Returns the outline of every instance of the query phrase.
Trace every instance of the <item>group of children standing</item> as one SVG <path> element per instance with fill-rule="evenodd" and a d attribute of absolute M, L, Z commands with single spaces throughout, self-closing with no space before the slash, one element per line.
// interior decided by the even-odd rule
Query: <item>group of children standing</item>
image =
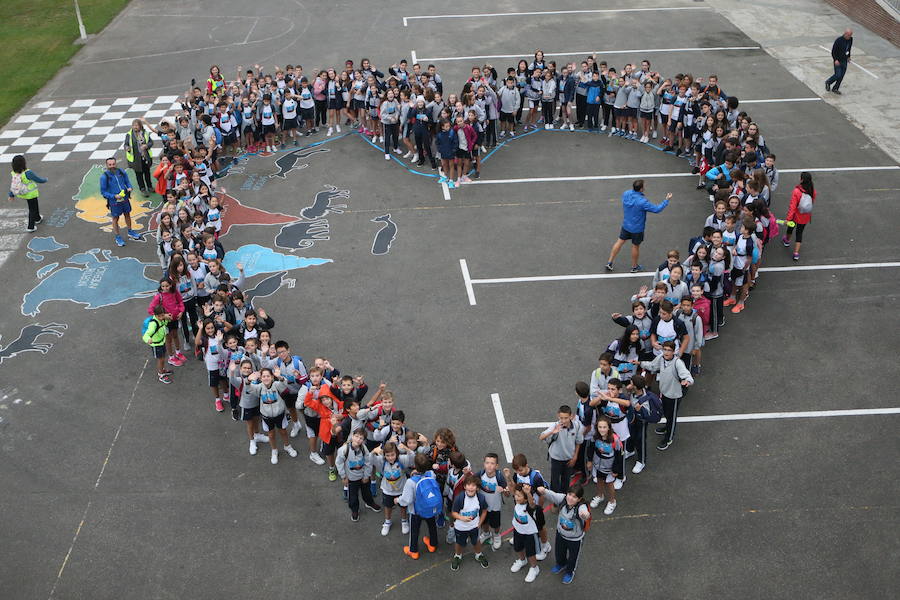
<path fill-rule="evenodd" d="M 279 444 L 290 458 L 299 455 L 291 440 L 305 434 L 310 462 L 326 468 L 329 481 L 340 479 L 352 522 L 359 521 L 362 506 L 384 515 L 379 532 L 388 537 L 399 513 L 401 533 L 409 537 L 402 551 L 414 561 L 439 548 L 438 529 L 447 527 L 446 542 L 454 547 L 449 568 L 459 570 L 468 545 L 478 566 L 489 567 L 486 549 L 502 549 L 503 505 L 509 500 L 515 573 L 527 568 L 526 583 L 536 580 L 542 562 L 555 549 L 551 571 L 571 583 L 593 507 L 613 515 L 625 480 L 626 461 L 634 456 L 633 475 L 647 467 L 647 426 L 654 426 L 663 452 L 674 442 L 679 404 L 701 369 L 701 351 L 724 324 L 724 307 L 739 313 L 756 281 L 763 248 L 778 228 L 769 209 L 779 176 L 757 128 L 719 88 L 713 75 L 705 85 L 685 74 L 663 81 L 644 60 L 639 70 L 627 64 L 621 74 L 592 58 L 560 68 L 537 52 L 533 62 L 522 61 L 501 81 L 491 65 L 474 69 L 460 96 L 451 93 L 444 103 L 441 78 L 432 67 L 392 65 L 387 78 L 365 58 L 359 69 L 322 70 L 309 82 L 296 65 L 265 75 L 259 66 L 227 85 L 215 66 L 205 89 L 192 90 L 178 129 L 163 128 L 167 150 L 157 172 L 157 191 L 166 198 L 157 218 L 158 255 L 165 274 L 148 310 L 143 336 L 156 357 L 159 381 L 169 384 L 173 367 L 184 366 L 191 339 L 196 357 L 202 360 L 216 411 L 231 410 L 233 420 L 243 422 L 251 456 L 263 442 L 270 445 L 272 465 L 279 463 Z M 309 367 L 287 342 L 273 337 L 274 320 L 243 297 L 243 268 L 235 279 L 222 268 L 221 221 L 213 169 L 219 147 L 271 150 L 293 138 L 302 120 L 308 135 L 327 122 L 329 135 L 347 121 L 385 144 L 385 158 L 406 148 L 414 162 L 439 161 L 447 180 L 465 182 L 473 159 L 478 176 L 478 150 L 516 132 L 516 125 L 597 129 L 644 142 L 659 135 L 666 148 L 691 158 L 715 204 L 700 236 L 690 239 L 686 260 L 673 248 L 656 271 L 652 282 L 632 297 L 631 314 L 612 313 L 612 320 L 624 330 L 606 346 L 588 380 L 575 383 L 573 400 L 559 407 L 556 421 L 538 436 L 548 446 L 549 480 L 519 453 L 504 467 L 496 453 L 487 452 L 478 465 L 461 451 L 453 431 L 440 427 L 430 439 L 410 427 L 391 390 L 382 382 L 371 396 L 363 377 L 343 374 L 322 356 Z M 796 226 L 797 250 L 816 193 L 806 172 L 792 195 L 785 244 Z M 554 541 L 551 545 L 545 513 L 557 513 Z M 215 129 L 198 135 L 190 128 L 198 122 Z M 584 489 L 592 485 L 597 491 L 589 500 Z"/>

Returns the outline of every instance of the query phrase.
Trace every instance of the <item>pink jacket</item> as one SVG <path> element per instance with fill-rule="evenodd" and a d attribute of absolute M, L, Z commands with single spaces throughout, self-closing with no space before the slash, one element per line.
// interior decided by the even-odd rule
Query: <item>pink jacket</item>
<path fill-rule="evenodd" d="M 313 92 L 313 99 L 321 101 L 326 99 L 324 92 L 326 83 L 322 80 L 317 77 L 314 81 L 312 86 Z"/>
<path fill-rule="evenodd" d="M 161 302 L 166 312 L 171 315 L 173 320 L 179 319 L 184 310 L 184 303 L 181 295 L 176 289 L 168 293 L 157 292 L 154 296 L 148 308 L 148 313 L 153 316 L 155 306 Z"/>
<path fill-rule="evenodd" d="M 461 128 L 456 126 L 457 135 L 459 135 L 461 130 L 463 131 L 466 138 L 468 150 L 471 152 L 474 148 L 476 143 L 477 138 L 477 134 L 472 126 L 465 123 Z"/>

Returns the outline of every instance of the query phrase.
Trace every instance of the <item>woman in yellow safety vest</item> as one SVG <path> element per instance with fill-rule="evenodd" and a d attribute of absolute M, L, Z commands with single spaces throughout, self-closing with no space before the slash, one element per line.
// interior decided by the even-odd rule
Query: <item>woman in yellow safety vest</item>
<path fill-rule="evenodd" d="M 34 232 L 37 226 L 42 220 L 39 209 L 39 195 L 38 184 L 46 183 L 47 179 L 42 178 L 26 167 L 26 158 L 22 155 L 15 155 L 12 160 L 11 184 L 9 194 L 10 202 L 15 198 L 20 198 L 26 200 L 28 207 L 28 223 L 26 231 Z"/>
<path fill-rule="evenodd" d="M 129 167 L 134 171 L 140 191 L 145 196 L 149 196 L 150 192 L 154 187 L 151 178 L 152 157 L 149 150 L 153 145 L 153 141 L 150 136 L 150 132 L 146 129 L 140 119 L 135 119 L 132 124 L 132 128 L 126 133 L 123 146 Z"/>

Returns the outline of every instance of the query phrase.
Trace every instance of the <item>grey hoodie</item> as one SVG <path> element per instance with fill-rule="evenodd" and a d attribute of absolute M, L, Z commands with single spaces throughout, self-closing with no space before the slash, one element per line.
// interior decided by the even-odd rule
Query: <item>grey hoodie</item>
<path fill-rule="evenodd" d="M 664 355 L 659 355 L 652 361 L 642 361 L 640 366 L 644 369 L 658 374 L 657 378 L 661 395 L 671 398 L 681 398 L 683 394 L 683 387 L 680 382 L 683 380 L 693 383 L 693 379 L 689 371 L 684 364 L 679 358 L 675 357 L 671 360 L 665 360 Z"/>
<path fill-rule="evenodd" d="M 286 388 L 286 384 L 282 381 L 275 380 L 270 387 L 266 387 L 263 383 L 249 383 L 245 388 L 249 387 L 254 394 L 258 395 L 260 403 L 260 414 L 264 417 L 277 417 L 285 412 L 286 408 L 284 401 L 282 400 L 281 393 Z"/>
<path fill-rule="evenodd" d="M 359 481 L 367 479 L 371 476 L 372 468 L 372 457 L 370 453 L 363 444 L 358 448 L 353 448 L 352 443 L 349 441 L 336 451 L 336 466 L 339 476 L 350 481 Z"/>
<path fill-rule="evenodd" d="M 511 89 L 504 85 L 499 91 L 498 95 L 500 102 L 500 111 L 504 113 L 513 113 L 517 112 L 521 102 L 521 97 L 518 91 L 515 87 Z"/>

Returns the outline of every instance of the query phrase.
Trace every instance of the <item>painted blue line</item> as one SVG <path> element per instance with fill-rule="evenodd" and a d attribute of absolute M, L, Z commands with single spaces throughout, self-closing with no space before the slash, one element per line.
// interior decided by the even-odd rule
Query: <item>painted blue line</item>
<path fill-rule="evenodd" d="M 481 163 L 486 162 L 490 156 L 507 144 L 507 143 L 538 132 L 543 130 L 539 129 L 535 129 L 506 139 L 489 152 L 481 159 Z"/>
<path fill-rule="evenodd" d="M 434 178 L 438 178 L 438 174 L 425 173 L 418 171 L 409 167 L 393 154 L 391 154 L 391 159 L 394 161 L 407 171 L 411 173 L 425 177 Z M 354 132 L 372 147 L 378 149 L 383 155 L 384 148 L 374 143 L 366 136 L 358 132 Z"/>

